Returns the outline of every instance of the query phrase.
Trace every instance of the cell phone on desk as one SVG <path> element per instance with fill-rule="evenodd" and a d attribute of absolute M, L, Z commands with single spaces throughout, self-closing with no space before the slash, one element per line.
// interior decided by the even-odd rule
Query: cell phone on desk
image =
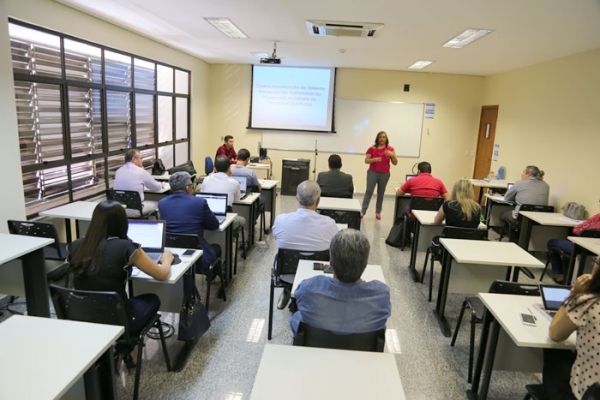
<path fill-rule="evenodd" d="M 534 326 L 536 326 L 536 321 L 534 316 L 530 314 L 520 313 L 522 323 L 525 325 Z"/>
<path fill-rule="evenodd" d="M 325 266 L 323 263 L 318 262 L 314 262 L 313 265 L 313 269 L 316 270 L 324 270 Z"/>
<path fill-rule="evenodd" d="M 192 256 L 195 252 L 196 250 L 191 249 L 187 249 L 187 250 L 183 252 L 182 256 Z"/>

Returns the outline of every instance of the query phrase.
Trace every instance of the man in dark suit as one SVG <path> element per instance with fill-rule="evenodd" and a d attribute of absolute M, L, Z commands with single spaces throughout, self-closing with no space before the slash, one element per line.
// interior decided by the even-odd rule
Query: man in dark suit
<path fill-rule="evenodd" d="M 322 192 L 322 197 L 329 197 L 352 198 L 354 188 L 353 185 L 353 180 L 352 176 L 341 171 L 342 163 L 340 156 L 335 153 L 328 158 L 329 171 L 319 173 L 317 180 Z"/>

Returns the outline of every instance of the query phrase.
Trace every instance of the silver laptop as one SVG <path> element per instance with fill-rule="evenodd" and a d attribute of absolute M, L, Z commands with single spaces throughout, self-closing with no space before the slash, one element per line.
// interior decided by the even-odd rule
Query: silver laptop
<path fill-rule="evenodd" d="M 406 174 L 405 179 L 405 181 L 407 181 L 417 176 L 418 175 L 410 174 Z"/>
<path fill-rule="evenodd" d="M 141 247 L 152 260 L 156 261 L 157 263 L 164 252 L 165 244 L 166 222 L 161 220 L 128 220 L 128 236 L 132 241 L 141 245 Z"/>
<path fill-rule="evenodd" d="M 540 285 L 540 289 L 542 297 L 544 310 L 549 316 L 554 317 L 554 316 L 567 297 L 569 296 L 571 288 L 569 286 L 547 285 Z"/>
<path fill-rule="evenodd" d="M 247 177 L 243 176 L 234 176 L 234 175 L 230 177 L 236 180 L 240 183 L 241 199 L 243 199 L 247 197 Z"/>
<path fill-rule="evenodd" d="M 216 217 L 220 225 L 226 219 L 228 194 L 212 193 L 206 193 L 202 192 L 196 194 L 196 197 L 200 197 L 205 199 L 210 209 Z"/>

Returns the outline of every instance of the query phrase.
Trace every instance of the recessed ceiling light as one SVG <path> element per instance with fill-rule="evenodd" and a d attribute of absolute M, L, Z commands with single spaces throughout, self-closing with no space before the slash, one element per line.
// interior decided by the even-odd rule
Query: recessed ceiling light
<path fill-rule="evenodd" d="M 244 39 L 248 37 L 228 18 L 203 18 L 208 22 L 228 37 L 238 39 L 244 38 Z"/>
<path fill-rule="evenodd" d="M 422 69 L 428 66 L 434 62 L 432 61 L 417 61 L 412 65 L 407 68 L 412 69 Z"/>
<path fill-rule="evenodd" d="M 263 58 L 267 58 L 271 57 L 271 55 L 267 53 L 263 52 L 251 52 L 251 54 L 255 57 L 259 59 Z"/>
<path fill-rule="evenodd" d="M 486 35 L 492 32 L 492 30 L 471 28 L 466 30 L 454 38 L 443 44 L 443 47 L 456 48 L 461 48 Z"/>

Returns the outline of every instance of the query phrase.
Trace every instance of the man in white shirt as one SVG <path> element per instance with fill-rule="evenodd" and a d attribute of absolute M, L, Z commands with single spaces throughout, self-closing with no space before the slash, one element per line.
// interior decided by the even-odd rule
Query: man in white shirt
<path fill-rule="evenodd" d="M 299 203 L 299 208 L 294 212 L 281 214 L 276 217 L 272 231 L 276 240 L 278 249 L 304 250 L 307 251 L 320 251 L 329 249 L 331 239 L 337 234 L 339 230 L 334 220 L 327 216 L 321 215 L 316 212 L 320 198 L 321 190 L 318 184 L 313 181 L 308 180 L 298 184 L 296 197 Z M 288 302 L 290 293 L 285 288 L 278 302 L 278 308 L 283 309 Z"/>
<path fill-rule="evenodd" d="M 215 173 L 211 174 L 204 178 L 201 186 L 202 192 L 211 193 L 224 193 L 228 195 L 228 208 L 231 208 L 233 202 L 240 200 L 241 196 L 240 186 L 239 182 L 232 178 L 230 178 L 231 174 L 231 166 L 229 158 L 223 155 L 219 155 L 215 159 L 214 165 Z M 246 224 L 246 219 L 238 215 L 234 219 L 232 223 L 232 228 L 235 230 Z"/>
<path fill-rule="evenodd" d="M 140 195 L 142 201 L 144 214 L 154 212 L 158 207 L 158 203 L 154 201 L 144 201 L 144 188 L 156 191 L 163 188 L 163 184 L 153 179 L 149 172 L 143 168 L 143 159 L 141 153 L 136 149 L 129 149 L 125 154 L 125 165 L 120 168 L 116 171 L 114 185 L 114 190 L 124 190 L 137 191 Z M 136 216 L 139 213 L 135 212 Z"/>

